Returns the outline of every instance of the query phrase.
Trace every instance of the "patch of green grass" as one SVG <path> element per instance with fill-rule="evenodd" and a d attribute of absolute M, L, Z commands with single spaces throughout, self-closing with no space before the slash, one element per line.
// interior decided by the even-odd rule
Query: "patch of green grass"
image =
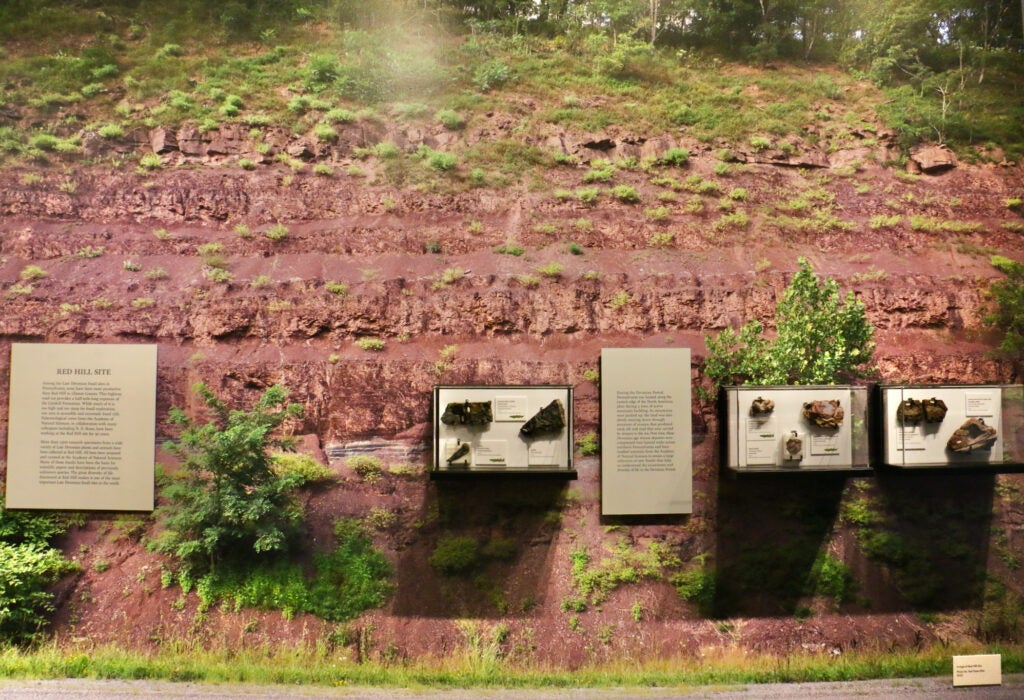
<path fill-rule="evenodd" d="M 364 337 L 356 340 L 355 345 L 364 351 L 377 352 L 382 352 L 385 348 L 385 341 L 378 338 Z"/>

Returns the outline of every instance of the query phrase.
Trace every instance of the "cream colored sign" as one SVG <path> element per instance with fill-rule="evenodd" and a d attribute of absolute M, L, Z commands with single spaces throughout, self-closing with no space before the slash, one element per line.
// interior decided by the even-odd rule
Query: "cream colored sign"
<path fill-rule="evenodd" d="M 12 350 L 6 500 L 8 508 L 71 510 L 106 510 L 145 511 L 154 509 L 154 462 L 157 346 L 151 345 L 13 344 Z"/>
<path fill-rule="evenodd" d="M 953 683 L 954 687 L 963 686 L 1002 685 L 1001 668 L 1001 654 L 989 654 L 987 655 L 969 655 L 953 656 Z"/>
<path fill-rule="evenodd" d="M 689 349 L 603 349 L 601 357 L 602 493 L 602 515 L 671 514 L 692 513 L 691 369 Z"/>

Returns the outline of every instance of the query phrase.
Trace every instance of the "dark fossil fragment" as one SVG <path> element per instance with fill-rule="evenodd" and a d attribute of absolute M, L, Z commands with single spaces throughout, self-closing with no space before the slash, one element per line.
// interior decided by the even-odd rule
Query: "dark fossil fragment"
<path fill-rule="evenodd" d="M 917 423 L 923 420 L 927 423 L 941 423 L 948 410 L 943 400 L 934 397 L 929 399 L 922 400 L 911 398 L 906 399 L 901 402 L 897 410 L 897 419 L 902 423 Z"/>
<path fill-rule="evenodd" d="M 449 466 L 456 464 L 468 464 L 468 457 L 470 450 L 470 445 L 467 443 L 461 443 L 446 461 Z"/>
<path fill-rule="evenodd" d="M 842 424 L 844 416 L 844 412 L 838 399 L 832 399 L 827 401 L 819 400 L 805 403 L 803 407 L 803 416 L 819 427 L 824 428 L 837 429 Z"/>
<path fill-rule="evenodd" d="M 467 401 L 448 403 L 440 420 L 447 425 L 468 425 L 472 426 L 485 425 L 491 423 L 493 418 L 491 401 L 477 402 Z"/>
<path fill-rule="evenodd" d="M 924 417 L 924 409 L 921 401 L 913 398 L 909 398 L 900 402 L 897 412 L 897 419 L 902 423 L 919 423 Z"/>
<path fill-rule="evenodd" d="M 560 432 L 566 426 L 565 409 L 560 399 L 555 399 L 529 419 L 520 429 L 520 435 L 526 437 L 534 437 L 539 435 Z"/>
<path fill-rule="evenodd" d="M 954 452 L 963 453 L 969 453 L 975 450 L 983 449 L 987 450 L 991 448 L 998 438 L 998 434 L 996 428 L 985 424 L 983 418 L 969 418 L 952 434 L 947 443 L 947 449 Z"/>
<path fill-rule="evenodd" d="M 933 397 L 933 398 L 922 401 L 925 415 L 925 421 L 928 423 L 941 423 L 945 417 L 948 409 L 944 401 Z"/>
<path fill-rule="evenodd" d="M 750 415 L 754 417 L 761 417 L 770 415 L 774 411 L 775 405 L 771 399 L 765 399 L 762 397 L 758 397 L 752 401 L 750 409 Z"/>

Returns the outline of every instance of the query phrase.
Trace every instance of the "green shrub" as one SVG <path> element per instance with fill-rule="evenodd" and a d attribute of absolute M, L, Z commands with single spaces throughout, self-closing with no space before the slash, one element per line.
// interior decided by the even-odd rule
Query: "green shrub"
<path fill-rule="evenodd" d="M 48 274 L 44 269 L 31 263 L 22 269 L 19 274 L 20 279 L 25 282 L 30 282 L 45 278 Z"/>
<path fill-rule="evenodd" d="M 830 278 L 821 282 L 805 259 L 799 258 L 799 269 L 777 304 L 775 317 L 776 337 L 770 340 L 764 336 L 764 327 L 760 321 L 750 321 L 738 330 L 726 329 L 715 337 L 706 337 L 707 353 L 704 366 L 705 374 L 718 386 L 729 383 L 776 384 L 832 384 L 844 377 L 857 374 L 871 361 L 874 345 L 871 341 L 873 329 L 866 317 L 864 305 L 850 291 L 844 300 L 840 298 L 838 283 Z"/>
<path fill-rule="evenodd" d="M 592 431 L 580 437 L 576 444 L 581 456 L 594 456 L 600 453 L 600 445 L 598 437 L 596 433 Z"/>
<path fill-rule="evenodd" d="M 350 110 L 341 108 L 335 108 L 328 111 L 324 114 L 324 118 L 327 122 L 339 124 L 351 123 L 357 121 L 358 115 Z"/>
<path fill-rule="evenodd" d="M 427 162 L 430 168 L 442 172 L 447 172 L 453 170 L 458 163 L 458 159 L 457 155 L 436 151 L 432 151 L 427 158 Z"/>
<path fill-rule="evenodd" d="M 659 160 L 660 164 L 675 166 L 680 166 L 685 165 L 688 161 L 691 153 L 685 148 L 674 147 L 668 149 L 664 152 Z"/>
<path fill-rule="evenodd" d="M 336 140 L 338 136 L 337 130 L 327 123 L 319 123 L 314 128 L 314 133 L 318 140 L 322 142 L 330 142 Z"/>
<path fill-rule="evenodd" d="M 500 60 L 494 59 L 480 64 L 474 68 L 472 82 L 482 92 L 486 92 L 494 88 L 502 85 L 509 81 L 511 77 L 511 71 L 507 65 Z"/>
<path fill-rule="evenodd" d="M 459 130 L 465 126 L 465 121 L 456 111 L 449 109 L 441 109 L 435 113 L 434 118 L 444 126 L 447 130 Z"/>
<path fill-rule="evenodd" d="M 590 205 L 596 204 L 600 195 L 600 190 L 596 187 L 589 188 L 578 188 L 575 192 L 576 199 L 583 204 Z"/>
<path fill-rule="evenodd" d="M 161 156 L 154 153 L 149 153 L 141 156 L 139 160 L 139 165 L 141 169 L 149 171 L 159 169 L 163 163 Z"/>
<path fill-rule="evenodd" d="M 342 282 L 328 281 L 324 283 L 326 291 L 338 297 L 345 297 L 348 292 L 348 285 Z"/>
<path fill-rule="evenodd" d="M 365 351 L 378 352 L 383 351 L 385 347 L 385 341 L 377 338 L 373 338 L 365 337 L 366 338 L 361 338 L 355 341 L 355 344 L 361 349 Z"/>
<path fill-rule="evenodd" d="M 285 224 L 277 223 L 267 230 L 264 235 L 269 239 L 276 242 L 286 239 L 290 233 L 289 229 Z"/>
<path fill-rule="evenodd" d="M 346 465 L 350 468 L 363 480 L 370 483 L 373 483 L 380 479 L 383 472 L 383 463 L 379 458 L 369 455 L 355 455 L 346 459 Z"/>
<path fill-rule="evenodd" d="M 552 278 L 556 278 L 560 277 L 565 268 L 563 264 L 556 262 L 550 262 L 537 268 L 538 272 L 545 277 Z"/>
<path fill-rule="evenodd" d="M 277 452 L 272 455 L 274 471 L 281 476 L 298 476 L 301 485 L 333 480 L 335 476 L 333 471 L 327 466 L 322 464 L 306 454 L 291 452 Z"/>
<path fill-rule="evenodd" d="M 617 185 L 611 188 L 611 195 L 617 200 L 629 204 L 635 204 L 640 201 L 640 195 L 636 188 L 629 185 Z"/>
<path fill-rule="evenodd" d="M 999 346 L 1000 351 L 1012 357 L 1019 358 L 1024 357 L 1024 264 L 996 254 L 991 259 L 991 264 L 1006 275 L 1005 279 L 995 281 L 990 286 L 989 291 L 996 307 L 989 310 L 984 319 L 988 325 L 1002 332 L 1003 336 Z"/>
<path fill-rule="evenodd" d="M 106 124 L 98 129 L 97 134 L 105 139 L 115 139 L 123 137 L 124 133 L 124 128 L 117 124 Z"/>
<path fill-rule="evenodd" d="M 164 448 L 180 459 L 181 468 L 172 475 L 163 475 L 160 480 L 163 503 L 156 511 L 164 530 L 151 544 L 152 548 L 177 560 L 187 575 L 210 572 L 219 562 L 231 559 L 249 564 L 267 555 L 288 552 L 294 545 L 301 521 L 301 510 L 293 494 L 303 480 L 296 474 L 280 475 L 268 451 L 271 447 L 288 445 L 286 441 L 274 437 L 274 431 L 285 422 L 302 415 L 301 405 L 287 403 L 287 391 L 278 385 L 267 389 L 250 410 L 232 410 L 201 382 L 193 388 L 212 417 L 205 424 L 195 421 L 178 408 L 171 408 L 170 422 L 181 429 L 179 440 L 165 443 Z"/>
<path fill-rule="evenodd" d="M 48 615 L 54 610 L 53 595 L 48 589 L 63 575 L 77 569 L 74 563 L 64 558 L 60 551 L 50 546 L 51 539 L 66 530 L 56 517 L 48 513 L 29 511 L 10 511 L 0 507 L 0 635 L 7 641 L 20 644 L 35 641 L 48 621 Z"/>
<path fill-rule="evenodd" d="M 476 540 L 470 537 L 460 536 L 445 536 L 440 539 L 429 560 L 432 567 L 443 575 L 452 576 L 467 573 L 478 566 L 480 558 L 480 549 Z"/>
<path fill-rule="evenodd" d="M 178 575 L 183 588 L 195 586 L 200 599 L 200 611 L 204 611 L 219 600 L 232 603 L 235 610 L 247 607 L 281 610 L 287 620 L 299 613 L 308 613 L 329 621 L 343 621 L 357 617 L 365 610 L 383 605 L 393 588 L 390 582 L 391 568 L 384 554 L 372 546 L 372 541 L 358 519 L 338 519 L 334 524 L 335 548 L 329 551 L 313 554 L 313 577 L 307 577 L 301 562 L 279 560 L 251 567 L 231 563 L 198 579 Z"/>

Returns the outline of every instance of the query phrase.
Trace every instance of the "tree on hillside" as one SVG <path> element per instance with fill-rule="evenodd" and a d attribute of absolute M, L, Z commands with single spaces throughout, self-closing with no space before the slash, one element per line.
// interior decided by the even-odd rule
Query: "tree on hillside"
<path fill-rule="evenodd" d="M 161 494 L 166 502 L 157 511 L 165 528 L 152 547 L 179 560 L 192 573 L 211 571 L 225 558 L 234 557 L 244 560 L 257 556 L 287 552 L 299 528 L 301 511 L 294 499 L 294 491 L 305 482 L 300 474 L 276 471 L 268 449 L 287 445 L 274 433 L 284 422 L 302 415 L 301 405 L 286 403 L 288 393 L 280 386 L 270 387 L 249 411 L 232 411 L 201 382 L 194 388 L 213 417 L 206 422 L 198 422 L 177 408 L 172 409 L 170 421 L 182 428 L 179 441 L 165 443 L 165 448 L 181 459 L 181 470 L 163 478 Z"/>
<path fill-rule="evenodd" d="M 842 299 L 836 280 L 819 280 L 806 259 L 800 257 L 798 270 L 777 304 L 775 317 L 776 333 L 773 339 L 766 338 L 761 321 L 750 321 L 737 331 L 726 329 L 714 337 L 706 338 L 707 354 L 704 367 L 705 374 L 718 386 L 733 383 L 746 383 L 766 385 L 810 384 L 832 384 L 858 374 L 870 363 L 873 352 L 873 328 L 867 319 L 864 305 L 850 292 Z"/>

